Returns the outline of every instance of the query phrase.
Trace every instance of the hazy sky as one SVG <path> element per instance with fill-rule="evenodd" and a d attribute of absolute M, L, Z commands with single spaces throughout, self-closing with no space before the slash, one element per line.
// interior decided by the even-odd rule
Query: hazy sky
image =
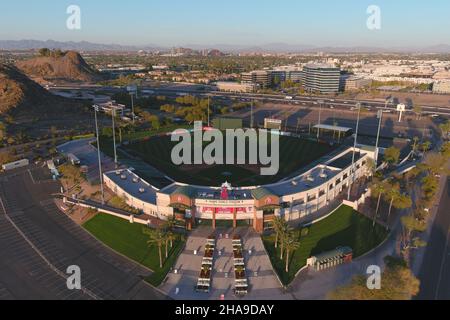
<path fill-rule="evenodd" d="M 189 44 L 211 45 L 221 44 L 254 45 L 281 42 L 296 44 L 324 46 L 426 46 L 450 42 L 450 1 L 446 0 L 248 0 L 132 0 L 125 1 L 103 0 L 18 0 L 2 1 L 0 8 L 0 39 L 5 40 L 34 39 L 41 40 L 79 41 L 84 40 L 94 42 L 142 45 L 151 44 L 174 46 Z M 82 15 L 82 30 L 71 31 L 66 28 L 66 8 L 72 4 L 80 5 Z M 381 8 L 382 22 L 381 30 L 371 32 L 366 26 L 368 15 L 365 11 L 369 5 L 377 5 Z"/>

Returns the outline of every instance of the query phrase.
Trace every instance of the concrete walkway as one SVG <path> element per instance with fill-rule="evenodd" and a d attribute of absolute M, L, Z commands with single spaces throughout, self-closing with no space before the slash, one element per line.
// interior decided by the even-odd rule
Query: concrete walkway
<path fill-rule="evenodd" d="M 178 271 L 177 275 L 173 272 L 169 274 L 164 284 L 160 285 L 160 289 L 173 299 L 182 300 L 219 300 L 222 294 L 226 300 L 248 299 L 254 300 L 259 299 L 264 300 L 289 299 L 289 296 L 282 296 L 281 286 L 276 277 L 269 259 L 265 252 L 260 236 L 248 228 L 213 230 L 208 227 L 198 227 L 189 237 L 185 247 L 174 267 Z M 234 294 L 234 272 L 232 238 L 234 234 L 238 234 L 242 237 L 244 245 L 244 255 L 249 283 L 249 294 L 242 298 L 237 298 Z M 195 289 L 200 271 L 206 238 L 214 233 L 217 237 L 216 249 L 212 275 L 212 288 L 210 293 L 197 293 Z M 197 249 L 197 256 L 193 253 Z"/>

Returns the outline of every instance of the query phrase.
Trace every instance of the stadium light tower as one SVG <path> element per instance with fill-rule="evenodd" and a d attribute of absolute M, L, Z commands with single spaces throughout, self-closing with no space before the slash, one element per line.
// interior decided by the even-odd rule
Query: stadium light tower
<path fill-rule="evenodd" d="M 208 107 L 207 105 L 208 110 L 207 114 L 208 118 L 208 127 L 210 127 L 210 95 L 208 95 Z"/>
<path fill-rule="evenodd" d="M 252 98 L 251 105 L 251 112 L 250 127 L 251 128 L 253 129 L 254 127 L 254 101 Z"/>
<path fill-rule="evenodd" d="M 101 191 L 101 195 L 102 205 L 106 204 L 105 203 L 104 191 L 103 180 L 102 168 L 101 159 L 100 142 L 99 135 L 99 131 L 97 114 L 99 111 L 99 107 L 98 105 L 94 105 L 95 122 L 96 128 L 97 144 L 98 156 L 99 172 Z"/>
<path fill-rule="evenodd" d="M 351 195 L 351 189 L 354 181 L 355 173 L 354 167 L 356 154 L 356 150 L 358 135 L 360 118 L 361 110 L 361 103 L 357 102 L 358 114 L 356 127 L 356 131 L 354 141 L 353 153 L 352 158 L 351 172 L 349 177 L 350 181 L 348 187 L 348 199 L 346 200 L 350 201 Z"/>
<path fill-rule="evenodd" d="M 137 94 L 137 86 L 133 85 L 131 85 L 127 87 L 127 91 L 128 91 L 131 97 L 132 113 L 132 118 L 133 125 L 135 124 L 135 120 L 134 103 L 134 95 Z"/>
<path fill-rule="evenodd" d="M 115 129 L 115 124 L 116 110 L 117 110 L 115 106 L 112 106 L 111 112 L 112 116 L 112 125 L 113 139 L 114 155 L 114 159 L 116 170 L 117 168 L 118 163 L 117 150 L 116 142 Z"/>
<path fill-rule="evenodd" d="M 382 121 L 383 117 L 383 110 L 378 110 L 378 112 L 377 116 L 379 119 L 379 123 L 377 136 L 375 150 L 375 165 L 377 165 L 378 161 L 379 152 L 378 151 L 379 142 L 381 130 Z"/>
<path fill-rule="evenodd" d="M 319 105 L 319 115 L 317 131 L 317 138 L 319 141 L 320 137 L 320 132 L 321 118 L 322 108 L 322 104 L 325 102 L 322 100 L 320 100 L 318 101 Z"/>

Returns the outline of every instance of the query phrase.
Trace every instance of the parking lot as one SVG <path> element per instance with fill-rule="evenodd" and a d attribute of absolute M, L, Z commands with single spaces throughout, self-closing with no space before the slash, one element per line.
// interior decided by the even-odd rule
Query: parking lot
<path fill-rule="evenodd" d="M 51 195 L 59 190 L 60 186 L 58 182 L 37 177 L 45 177 L 45 168 L 30 167 L 13 173 L 0 174 L 0 249 L 2 256 L 0 263 L 0 299 L 55 299 L 59 300 L 70 299 L 165 299 L 163 294 L 142 281 L 142 277 L 150 275 L 151 271 L 144 268 L 110 250 L 73 222 L 58 209 Z M 73 264 L 81 268 L 81 280 L 82 290 L 68 290 L 66 284 L 66 269 Z"/>

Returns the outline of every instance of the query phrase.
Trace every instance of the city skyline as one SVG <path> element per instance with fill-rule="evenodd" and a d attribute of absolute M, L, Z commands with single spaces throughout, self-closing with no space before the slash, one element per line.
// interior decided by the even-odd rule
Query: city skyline
<path fill-rule="evenodd" d="M 392 3 L 388 1 L 360 1 L 352 0 L 342 3 L 326 0 L 316 1 L 315 4 L 289 1 L 280 4 L 267 1 L 254 1 L 218 3 L 210 3 L 202 0 L 191 3 L 175 0 L 168 2 L 156 0 L 149 3 L 140 0 L 134 1 L 133 5 L 125 6 L 121 3 L 111 3 L 107 5 L 80 0 L 75 3 L 68 1 L 55 2 L 50 0 L 45 0 L 38 3 L 25 3 L 21 0 L 4 4 L 4 9 L 0 15 L 0 40 L 20 40 L 25 39 L 67 41 L 85 41 L 106 44 L 171 47 L 176 46 L 243 46 L 250 47 L 276 43 L 284 43 L 297 46 L 312 47 L 342 47 L 351 46 L 374 47 L 422 47 L 449 44 L 446 32 L 450 27 L 450 22 L 444 17 L 450 8 L 450 4 L 445 1 L 435 0 L 433 6 L 422 3 L 413 3 L 403 0 Z M 81 30 L 70 30 L 66 28 L 67 7 L 74 4 L 81 8 Z M 367 26 L 368 13 L 367 8 L 372 5 L 380 6 L 381 14 L 381 30 L 369 30 Z M 16 19 L 19 12 L 23 19 Z M 418 23 L 421 19 L 425 23 Z"/>

